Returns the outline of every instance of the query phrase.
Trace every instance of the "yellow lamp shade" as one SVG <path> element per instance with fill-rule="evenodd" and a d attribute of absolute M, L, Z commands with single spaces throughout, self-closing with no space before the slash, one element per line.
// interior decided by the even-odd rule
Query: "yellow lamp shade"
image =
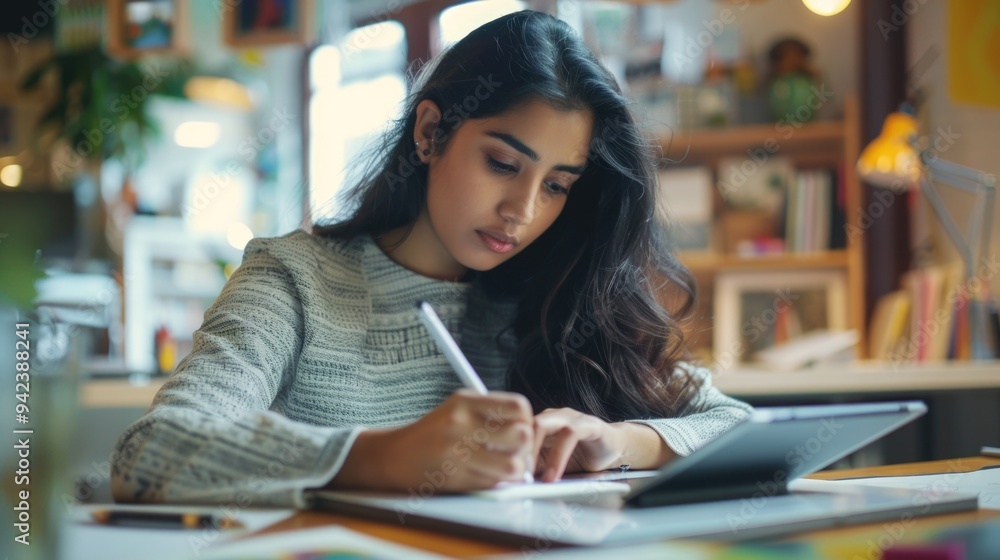
<path fill-rule="evenodd" d="M 919 156 L 910 141 L 917 135 L 917 124 L 915 118 L 905 113 L 895 112 L 888 115 L 884 122 L 882 130 L 878 137 L 871 141 L 862 153 L 857 164 L 857 169 L 862 179 L 876 186 L 899 189 L 908 189 L 918 181 L 922 173 Z"/>

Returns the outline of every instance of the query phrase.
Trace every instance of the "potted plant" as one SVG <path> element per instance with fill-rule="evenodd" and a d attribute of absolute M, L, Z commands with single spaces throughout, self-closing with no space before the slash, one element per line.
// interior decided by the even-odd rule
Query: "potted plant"
<path fill-rule="evenodd" d="M 97 47 L 82 50 L 58 52 L 26 76 L 21 87 L 25 92 L 40 92 L 51 101 L 39 120 L 35 136 L 35 150 L 50 153 L 52 178 L 59 184 L 88 181 L 92 192 L 99 187 L 101 164 L 109 158 L 116 158 L 124 165 L 127 174 L 119 197 L 135 211 L 135 202 L 129 179 L 142 161 L 144 141 L 160 132 L 148 111 L 149 101 L 153 95 L 184 97 L 183 87 L 191 72 L 189 63 L 179 58 L 161 58 L 145 61 L 116 59 Z M 101 196 L 88 208 L 81 208 L 88 232 L 101 231 L 106 221 Z M 110 256 L 106 242 L 88 238 L 85 252 L 95 256 Z"/>
<path fill-rule="evenodd" d="M 97 47 L 83 50 L 59 52 L 30 72 L 21 83 L 21 91 L 37 96 L 48 102 L 34 132 L 31 152 L 47 155 L 51 160 L 51 179 L 64 188 L 73 182 L 88 181 L 92 192 L 99 192 L 101 163 L 113 156 L 123 162 L 129 175 L 141 163 L 143 142 L 158 131 L 147 110 L 148 101 L 153 94 L 183 97 L 183 85 L 190 74 L 188 62 L 180 60 L 149 62 L 116 60 Z M 17 234 L 0 234 L 0 302 L 28 309 L 35 296 L 35 282 L 45 274 L 38 267 L 37 237 L 45 223 L 36 216 L 24 216 L 25 224 L 4 224 Z M 91 196 L 92 204 L 78 206 L 78 217 L 84 224 L 87 235 L 73 268 L 82 268 L 84 258 L 108 256 L 107 243 L 97 243 L 103 236 L 91 234 L 104 230 L 105 212 L 101 196 Z"/>

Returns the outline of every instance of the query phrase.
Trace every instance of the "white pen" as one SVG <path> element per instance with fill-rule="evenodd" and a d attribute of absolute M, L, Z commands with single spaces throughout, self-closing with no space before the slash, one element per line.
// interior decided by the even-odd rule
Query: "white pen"
<path fill-rule="evenodd" d="M 417 303 L 418 317 L 445 356 L 464 385 L 480 394 L 487 394 L 488 390 L 438 316 L 429 303 L 424 300 Z M 530 469 L 524 475 L 524 481 L 531 484 L 535 481 Z"/>

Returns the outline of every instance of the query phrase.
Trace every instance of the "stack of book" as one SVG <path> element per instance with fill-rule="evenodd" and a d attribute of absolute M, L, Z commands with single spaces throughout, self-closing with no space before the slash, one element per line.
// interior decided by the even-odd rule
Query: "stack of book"
<path fill-rule="evenodd" d="M 922 268 L 908 272 L 903 278 L 903 289 L 886 295 L 879 300 L 873 315 L 870 331 L 869 350 L 872 359 L 899 362 L 926 362 L 948 360 L 967 360 L 972 358 L 970 335 L 971 328 L 968 302 L 975 297 L 990 311 L 987 333 L 983 337 L 994 358 L 1000 343 L 1000 326 L 997 322 L 997 314 L 988 292 L 988 282 L 975 280 L 965 283 L 963 266 L 961 262 Z"/>

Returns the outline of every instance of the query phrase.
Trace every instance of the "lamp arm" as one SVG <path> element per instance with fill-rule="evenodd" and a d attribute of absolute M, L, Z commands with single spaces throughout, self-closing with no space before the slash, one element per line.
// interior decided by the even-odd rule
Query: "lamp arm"
<path fill-rule="evenodd" d="M 995 186 L 962 175 L 958 175 L 945 171 L 936 171 L 932 169 L 930 171 L 934 179 L 941 182 L 947 183 L 949 186 L 973 193 L 980 193 L 985 191 L 994 190 Z"/>
<path fill-rule="evenodd" d="M 959 231 L 957 226 L 951 217 L 943 201 L 926 174 L 919 180 L 920 189 L 933 209 L 940 223 L 960 254 L 965 265 L 966 280 L 971 279 L 975 272 L 975 263 L 971 248 Z"/>
<path fill-rule="evenodd" d="M 921 153 L 921 159 L 924 165 L 928 168 L 936 175 L 952 175 L 973 182 L 981 187 L 995 188 L 996 184 L 996 178 L 994 175 L 948 161 L 940 159 L 932 155 L 928 149 Z"/>
<path fill-rule="evenodd" d="M 994 185 L 989 185 L 984 192 L 983 229 L 980 244 L 980 254 L 985 257 L 989 254 L 989 247 L 991 239 L 991 233 L 996 193 L 996 189 Z M 997 348 L 998 352 L 1000 352 L 1000 348 Z"/>
<path fill-rule="evenodd" d="M 934 179 L 945 183 L 951 186 L 983 197 L 983 208 L 970 223 L 969 243 L 975 243 L 976 247 L 971 252 L 971 259 L 987 254 L 990 241 L 997 180 L 995 175 L 938 158 L 929 150 L 923 150 L 920 156 L 923 163 L 932 174 Z M 939 209 L 935 208 L 936 212 L 941 215 Z"/>

